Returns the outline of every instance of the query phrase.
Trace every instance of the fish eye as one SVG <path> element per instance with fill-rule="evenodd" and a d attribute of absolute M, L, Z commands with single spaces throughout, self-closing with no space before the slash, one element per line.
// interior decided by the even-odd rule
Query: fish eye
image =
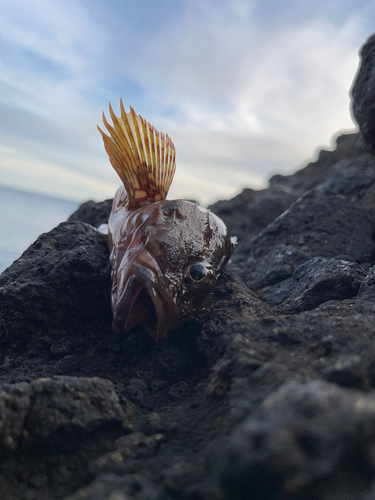
<path fill-rule="evenodd" d="M 216 279 L 216 274 L 210 263 L 206 261 L 202 260 L 193 260 L 185 266 L 184 275 L 184 279 L 188 287 L 192 287 L 194 291 L 202 290 L 206 290 L 211 287 L 215 285 Z"/>
<path fill-rule="evenodd" d="M 197 263 L 194 263 L 190 266 L 188 270 L 188 274 L 192 281 L 196 283 L 202 281 L 207 275 L 209 271 L 205 265 L 201 262 Z"/>

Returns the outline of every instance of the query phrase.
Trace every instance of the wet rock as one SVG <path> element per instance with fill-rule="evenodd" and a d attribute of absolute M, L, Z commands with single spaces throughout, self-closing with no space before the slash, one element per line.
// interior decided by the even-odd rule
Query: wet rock
<path fill-rule="evenodd" d="M 360 389 L 366 388 L 366 374 L 363 359 L 357 355 L 341 355 L 331 367 L 325 369 L 323 373 L 324 377 L 327 381 L 332 382 L 344 387 L 350 387 Z"/>
<path fill-rule="evenodd" d="M 30 386 L 26 383 L 21 383 L 17 384 L 2 384 L 0 387 L 0 441 L 3 448 L 13 450 L 17 447 L 18 441 L 23 432 L 24 422 L 29 405 L 32 392 Z"/>
<path fill-rule="evenodd" d="M 327 300 L 348 298 L 355 295 L 364 276 L 359 264 L 365 269 L 372 264 L 375 247 L 373 240 L 374 227 L 371 210 L 366 210 L 356 198 L 350 200 L 345 195 L 333 193 L 325 188 L 317 188 L 306 193 L 285 212 L 252 240 L 252 245 L 247 261 L 235 266 L 249 287 L 258 290 L 263 300 L 272 305 L 279 305 L 288 299 L 288 303 L 305 310 L 313 307 Z M 360 181 L 359 190 L 364 186 Z"/>
<path fill-rule="evenodd" d="M 62 359 L 55 363 L 54 368 L 55 373 L 58 375 L 62 375 L 71 373 L 76 371 L 79 370 L 80 366 L 80 360 L 78 356 L 72 355 L 67 355 L 62 358 Z"/>
<path fill-rule="evenodd" d="M 185 398 L 190 395 L 190 389 L 188 385 L 184 381 L 180 381 L 172 386 L 169 391 L 169 395 L 175 400 L 180 400 Z"/>
<path fill-rule="evenodd" d="M 149 436 L 145 436 L 142 432 L 137 431 L 117 439 L 113 451 L 100 457 L 90 465 L 90 472 L 96 476 L 109 473 L 124 474 L 131 472 L 135 459 L 145 459 L 156 454 L 160 448 L 161 444 L 166 441 L 166 437 L 160 433 Z"/>
<path fill-rule="evenodd" d="M 342 160 L 342 162 L 346 162 L 348 168 L 344 170 L 340 170 L 328 178 L 324 185 L 327 189 L 333 193 L 347 195 L 355 194 L 360 199 L 366 192 L 369 187 L 374 183 L 375 177 L 375 173 L 373 169 L 368 166 L 368 158 L 365 154 L 356 159 L 355 163 L 349 160 Z"/>
<path fill-rule="evenodd" d="M 354 297 L 357 293 L 360 287 L 362 280 L 366 277 L 366 272 L 360 265 L 340 260 L 326 259 L 320 257 L 316 257 L 297 267 L 290 278 L 272 287 L 266 287 L 261 290 L 260 295 L 265 301 L 271 305 L 278 305 L 285 301 L 285 308 L 298 311 L 304 311 L 312 309 L 325 302 L 332 300 L 342 300 Z"/>
<path fill-rule="evenodd" d="M 124 476 L 120 476 L 113 474 L 108 474 L 99 477 L 96 481 L 86 488 L 81 489 L 75 494 L 64 498 L 64 500 L 126 500 L 130 499 L 139 500 L 160 500 L 163 498 L 161 489 L 156 485 L 139 474 L 135 474 Z"/>
<path fill-rule="evenodd" d="M 78 209 L 68 218 L 68 221 L 81 221 L 93 225 L 94 227 L 98 227 L 102 224 L 108 222 L 109 216 L 111 211 L 113 199 L 109 199 L 102 202 L 95 202 L 91 200 L 84 203 L 80 205 Z"/>
<path fill-rule="evenodd" d="M 54 329 L 58 332 L 75 330 L 79 324 L 90 329 L 90 325 L 107 323 L 111 316 L 108 297 L 110 292 L 110 270 L 108 260 L 108 247 L 104 238 L 92 226 L 79 222 L 64 222 L 49 232 L 43 234 L 8 268 L 0 276 L 0 342 L 6 345 L 26 345 L 32 341 L 35 336 Z M 59 337 L 64 337 L 63 332 Z"/>
<path fill-rule="evenodd" d="M 352 88 L 352 105 L 353 113 L 358 124 L 367 149 L 374 157 L 375 155 L 375 66 L 375 35 L 371 35 L 361 49 L 360 53 L 361 57 L 361 63 Z"/>
<path fill-rule="evenodd" d="M 253 499 L 272 499 L 309 498 L 322 500 L 332 498 L 360 498 L 370 485 L 375 473 L 375 464 L 370 457 L 375 438 L 375 401 L 373 395 L 365 396 L 359 392 L 349 391 L 323 382 L 313 381 L 306 384 L 288 383 L 267 398 L 256 413 L 233 432 L 231 436 L 221 444 L 220 459 L 216 466 L 213 481 L 213 490 L 217 481 L 221 483 L 222 497 L 229 499 L 247 499 L 250 491 Z M 352 465 L 348 468 L 348 459 Z M 356 468 L 355 463 L 362 464 Z"/>
<path fill-rule="evenodd" d="M 365 278 L 362 282 L 360 286 L 360 288 L 358 292 L 358 297 L 363 299 L 370 300 L 374 300 L 375 298 L 375 268 L 370 268 L 368 273 Z"/>
<path fill-rule="evenodd" d="M 68 439 L 90 433 L 106 426 L 121 426 L 125 417 L 114 389 L 112 382 L 98 378 L 72 377 L 62 377 L 39 379 L 30 384 L 33 394 L 33 400 L 27 414 L 25 425 L 28 435 L 28 439 L 37 442 L 49 442 L 54 443 L 59 440 Z"/>

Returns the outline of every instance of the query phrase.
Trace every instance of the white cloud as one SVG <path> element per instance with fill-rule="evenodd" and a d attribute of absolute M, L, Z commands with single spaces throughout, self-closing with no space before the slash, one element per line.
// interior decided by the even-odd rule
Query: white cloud
<path fill-rule="evenodd" d="M 0 146 L 0 160 L 1 178 L 4 184 L 23 190 L 47 194 L 75 201 L 90 198 L 102 199 L 104 197 L 109 198 L 113 196 L 118 186 L 115 180 L 112 182 L 105 182 L 98 180 L 91 176 L 76 172 L 51 162 L 40 161 L 22 153 L 10 147 Z"/>
<path fill-rule="evenodd" d="M 261 178 L 264 185 L 271 174 L 279 172 L 289 173 L 313 156 L 316 146 L 330 146 L 332 136 L 340 129 L 354 129 L 349 110 L 348 92 L 358 64 L 358 42 L 361 26 L 354 20 L 340 27 L 328 21 L 309 21 L 304 24 L 286 28 L 281 27 L 272 34 L 257 27 L 249 14 L 244 21 L 235 17 L 235 4 L 231 4 L 233 12 L 224 9 L 218 12 L 215 3 L 202 3 L 188 2 L 186 17 L 175 25 L 161 32 L 158 37 L 142 49 L 137 70 L 139 78 L 158 88 L 159 94 L 171 107 L 180 109 L 185 119 L 183 123 L 162 121 L 177 145 L 179 165 L 191 172 L 193 179 L 221 178 L 222 189 L 212 186 L 214 194 L 221 197 L 245 184 L 241 179 L 253 182 L 258 188 Z M 211 197 L 208 188 L 205 195 Z"/>
<path fill-rule="evenodd" d="M 34 53 L 66 68 L 70 71 L 75 70 L 81 72 L 89 67 L 93 57 L 100 55 L 105 31 L 93 23 L 86 11 L 77 0 L 66 0 L 62 3 L 56 0 L 34 0 L 30 2 L 26 0 L 0 0 L 0 7 L 5 16 L 0 17 L 0 31 L 3 39 L 16 45 L 21 48 Z"/>
<path fill-rule="evenodd" d="M 96 130 L 104 104 L 109 98 L 109 83 L 113 77 L 121 94 L 121 78 L 133 81 L 143 89 L 142 95 L 122 95 L 124 102 L 130 104 L 156 127 L 169 133 L 177 146 L 178 169 L 171 194 L 197 196 L 204 201 L 227 197 L 249 183 L 259 188 L 275 172 L 290 172 L 309 158 L 318 145 L 328 145 L 332 135 L 342 128 L 351 128 L 348 92 L 358 64 L 357 50 L 367 34 L 363 33 L 365 22 L 358 16 L 340 26 L 322 17 L 289 26 L 273 26 L 272 30 L 254 18 L 255 1 L 217 0 L 185 0 L 183 16 L 166 17 L 152 36 L 136 36 L 132 42 L 125 18 L 121 30 L 100 23 L 79 0 L 37 0 L 32 2 L 0 0 L 0 31 L 2 39 L 14 52 L 15 56 L 0 63 L 0 100 L 12 115 L 14 125 L 7 138 L 5 122 L 0 140 L 13 147 L 0 165 L 2 182 L 9 182 L 11 169 L 28 172 L 35 168 L 41 189 L 48 191 L 60 173 L 51 179 L 48 172 L 63 169 L 61 193 L 69 187 L 78 195 L 100 197 L 100 184 L 104 198 L 116 181 L 102 148 L 101 138 Z M 21 127 L 20 120 L 26 120 L 28 127 Z"/>

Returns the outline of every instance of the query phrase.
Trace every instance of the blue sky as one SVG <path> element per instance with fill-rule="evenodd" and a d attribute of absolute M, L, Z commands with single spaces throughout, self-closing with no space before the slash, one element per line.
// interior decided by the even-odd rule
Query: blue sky
<path fill-rule="evenodd" d="M 101 124 L 101 111 L 107 111 L 109 100 L 118 113 L 120 97 L 157 128 L 172 136 L 177 152 L 177 172 L 169 197 L 194 197 L 204 203 L 232 196 L 245 186 L 266 187 L 268 177 L 275 173 L 291 173 L 312 159 L 320 147 L 332 147 L 332 138 L 339 130 L 352 130 L 354 126 L 350 116 L 348 93 L 358 65 L 358 50 L 373 30 L 375 2 L 360 0 L 288 0 L 281 2 L 262 0 L 136 0 L 0 0 L 0 184 L 76 200 L 103 199 L 113 195 L 119 182 L 107 159 L 96 124 Z"/>

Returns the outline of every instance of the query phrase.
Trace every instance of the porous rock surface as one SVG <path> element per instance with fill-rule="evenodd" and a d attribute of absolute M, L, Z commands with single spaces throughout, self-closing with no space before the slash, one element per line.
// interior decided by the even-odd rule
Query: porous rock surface
<path fill-rule="evenodd" d="M 357 74 L 352 88 L 353 106 L 353 113 L 359 125 L 364 141 L 366 148 L 370 154 L 375 155 L 375 33 L 367 39 L 360 52 L 362 61 Z"/>
<path fill-rule="evenodd" d="M 318 160 L 292 175 L 272 177 L 269 189 L 258 191 L 247 189 L 231 201 L 220 201 L 211 208 L 222 217 L 240 241 L 231 263 L 219 278 L 211 306 L 179 330 L 172 332 L 164 344 L 157 344 L 139 328 L 122 336 L 112 332 L 109 301 L 110 275 L 106 238 L 94 228 L 107 219 L 111 202 L 85 204 L 67 221 L 40 237 L 0 277 L 0 499 L 5 500 L 147 500 L 224 500 L 247 499 L 372 500 L 375 492 L 375 175 L 373 160 L 361 145 L 371 152 L 370 135 L 341 135 L 334 151 L 321 151 Z M 361 81 L 374 70 L 366 56 L 365 69 L 357 74 Z M 354 109 L 360 109 L 361 94 L 353 91 Z"/>

